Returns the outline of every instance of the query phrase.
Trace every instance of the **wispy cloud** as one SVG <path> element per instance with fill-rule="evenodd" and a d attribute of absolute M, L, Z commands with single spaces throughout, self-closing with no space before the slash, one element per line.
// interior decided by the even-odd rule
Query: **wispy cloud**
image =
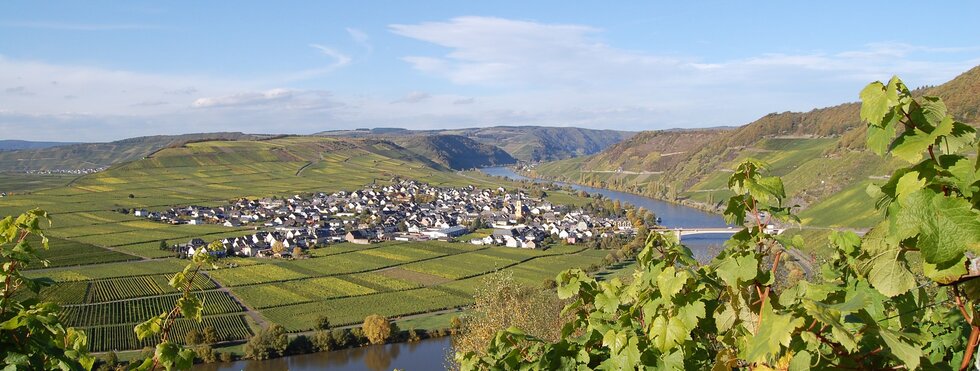
<path fill-rule="evenodd" d="M 344 105 L 334 100 L 329 92 L 317 90 L 297 90 L 278 88 L 260 92 L 243 92 L 225 96 L 199 98 L 190 103 L 193 108 L 222 108 L 255 109 L 312 110 L 334 108 Z"/>
<path fill-rule="evenodd" d="M 75 23 L 48 21 L 0 21 L 0 27 L 7 28 L 41 29 L 50 30 L 77 31 L 107 31 L 126 30 L 149 29 L 157 29 L 161 27 L 155 25 L 139 24 L 97 24 Z"/>
<path fill-rule="evenodd" d="M 373 52 L 373 46 L 370 42 L 369 36 L 364 32 L 358 29 L 352 28 L 346 28 L 347 33 L 348 33 L 352 40 L 363 48 L 369 53 Z"/>
<path fill-rule="evenodd" d="M 326 68 L 336 69 L 346 66 L 350 64 L 352 59 L 347 55 L 339 52 L 331 48 L 322 45 L 316 44 L 310 44 L 310 47 L 314 48 L 320 51 L 321 53 L 334 59 L 334 63 L 333 63 Z"/>

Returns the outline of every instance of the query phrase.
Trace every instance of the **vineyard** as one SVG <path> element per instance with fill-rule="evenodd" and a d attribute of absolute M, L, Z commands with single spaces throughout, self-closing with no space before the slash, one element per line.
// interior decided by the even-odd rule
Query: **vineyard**
<path fill-rule="evenodd" d="M 244 315 L 227 315 L 223 316 L 205 316 L 202 323 L 186 319 L 178 319 L 171 335 L 171 339 L 178 342 L 182 342 L 187 332 L 194 329 L 200 332 L 206 327 L 212 327 L 216 330 L 221 341 L 244 340 L 251 336 L 253 332 Z M 89 337 L 90 351 L 97 352 L 134 349 L 140 349 L 147 346 L 153 346 L 159 342 L 159 337 L 152 337 L 139 341 L 136 337 L 132 325 L 118 325 L 91 327 L 84 328 Z"/>
<path fill-rule="evenodd" d="M 76 326 L 85 327 L 112 324 L 135 324 L 172 309 L 178 296 L 174 295 L 167 295 L 103 303 L 66 306 L 63 312 L 63 321 L 70 326 Z M 198 295 L 204 303 L 203 315 L 210 315 L 240 312 L 244 309 L 225 292 L 210 291 Z"/>

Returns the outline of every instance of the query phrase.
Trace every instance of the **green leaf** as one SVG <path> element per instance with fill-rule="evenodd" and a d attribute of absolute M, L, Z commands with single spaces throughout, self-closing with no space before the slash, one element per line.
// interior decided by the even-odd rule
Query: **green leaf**
<path fill-rule="evenodd" d="M 689 337 L 690 329 L 686 328 L 680 318 L 672 317 L 668 319 L 662 316 L 658 316 L 653 322 L 651 326 L 649 335 L 655 347 L 664 353 L 675 347 Z"/>
<path fill-rule="evenodd" d="M 597 308 L 607 313 L 615 313 L 619 306 L 619 297 L 615 293 L 605 292 L 606 291 L 597 294 L 594 303 Z"/>
<path fill-rule="evenodd" d="M 867 85 L 860 93 L 860 98 L 862 102 L 860 114 L 861 119 L 874 125 L 880 125 L 882 119 L 890 108 L 888 96 L 886 93 L 884 84 L 877 81 Z"/>
<path fill-rule="evenodd" d="M 188 295 L 178 298 L 177 305 L 180 309 L 182 315 L 186 318 L 193 319 L 199 322 L 201 321 L 203 306 L 199 298 L 194 295 Z"/>
<path fill-rule="evenodd" d="M 926 96 L 917 99 L 919 110 L 913 110 L 911 115 L 914 119 L 923 121 L 934 127 L 939 126 L 942 121 L 947 118 L 947 108 L 941 99 L 937 97 Z"/>
<path fill-rule="evenodd" d="M 902 334 L 886 328 L 881 328 L 879 332 L 886 345 L 888 350 L 906 365 L 908 369 L 915 369 L 919 367 L 920 360 L 923 355 L 922 349 L 906 342 L 899 336 Z"/>
<path fill-rule="evenodd" d="M 897 248 L 882 254 L 871 261 L 871 267 L 868 275 L 868 279 L 875 289 L 884 295 L 890 297 L 894 297 L 902 294 L 916 287 L 915 277 L 904 264 L 898 260 L 900 252 Z"/>
<path fill-rule="evenodd" d="M 764 303 L 761 313 L 761 323 L 757 332 L 750 337 L 747 347 L 743 349 L 743 358 L 749 362 L 763 362 L 770 358 L 779 354 L 782 346 L 788 346 L 793 336 L 794 331 L 799 327 L 803 325 L 803 319 L 795 317 L 791 315 L 783 315 L 777 314 L 771 309 L 771 305 L 768 301 Z"/>
<path fill-rule="evenodd" d="M 910 171 L 902 176 L 898 181 L 896 185 L 896 197 L 900 203 L 901 202 L 905 201 L 908 196 L 924 188 L 926 181 L 925 179 L 920 179 L 918 171 Z"/>
<path fill-rule="evenodd" d="M 980 186 L 977 185 L 978 180 L 980 180 L 980 170 L 977 170 L 969 158 L 961 158 L 949 167 L 947 169 L 953 178 L 955 187 L 966 197 L 972 197 L 975 192 L 980 192 Z"/>
<path fill-rule="evenodd" d="M 728 285 L 733 287 L 738 286 L 740 282 L 747 282 L 756 278 L 758 272 L 757 261 L 753 256 L 747 255 L 741 256 L 729 256 L 722 259 L 716 266 L 716 271 L 719 277 Z"/>
<path fill-rule="evenodd" d="M 143 341 L 142 340 L 148 337 L 153 336 L 161 332 L 162 324 L 162 320 L 166 317 L 166 313 L 151 318 L 144 322 L 137 325 L 134 330 L 139 340 Z"/>
<path fill-rule="evenodd" d="M 953 264 L 946 268 L 940 268 L 936 265 L 928 262 L 923 262 L 922 267 L 924 275 L 936 282 L 942 284 L 949 284 L 954 282 L 968 273 L 967 264 L 967 256 L 963 255 L 960 261 Z"/>
<path fill-rule="evenodd" d="M 964 147 L 972 143 L 976 136 L 976 129 L 969 125 L 958 122 L 953 122 L 950 134 L 946 136 L 941 147 L 947 154 L 951 154 L 955 153 Z"/>
<path fill-rule="evenodd" d="M 929 263 L 936 264 L 938 269 L 944 269 L 961 260 L 963 254 L 967 251 L 980 251 L 980 212 L 972 208 L 970 202 L 962 198 L 948 197 L 923 190 L 909 197 L 907 206 L 903 208 L 902 213 L 914 215 L 904 220 L 917 219 L 920 234 L 916 245 L 920 250 L 924 259 Z"/>
<path fill-rule="evenodd" d="M 671 298 L 683 289 L 685 283 L 689 277 L 688 273 L 685 271 L 676 272 L 674 266 L 669 266 L 660 273 L 657 278 L 657 286 L 662 297 L 669 299 Z"/>
<path fill-rule="evenodd" d="M 787 371 L 806 371 L 810 370 L 810 366 L 812 358 L 812 355 L 808 351 L 804 350 L 795 354 L 790 362 L 789 366 Z"/>
<path fill-rule="evenodd" d="M 913 130 L 905 132 L 896 139 L 893 144 L 892 153 L 896 156 L 910 163 L 918 163 L 923 157 L 924 152 L 935 142 L 935 137 L 917 128 Z"/>
<path fill-rule="evenodd" d="M 884 155 L 888 150 L 896 133 L 896 128 L 898 121 L 898 116 L 893 109 L 885 116 L 884 125 L 868 125 L 867 130 L 867 145 L 872 151 L 880 156 Z"/>
<path fill-rule="evenodd" d="M 704 302 L 697 301 L 690 304 L 678 308 L 676 318 L 679 318 L 686 328 L 692 329 L 696 327 L 699 319 L 704 318 L 706 315 Z"/>

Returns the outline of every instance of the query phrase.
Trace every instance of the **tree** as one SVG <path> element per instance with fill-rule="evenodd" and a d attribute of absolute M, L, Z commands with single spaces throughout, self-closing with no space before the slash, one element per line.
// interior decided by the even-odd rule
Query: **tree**
<path fill-rule="evenodd" d="M 364 334 L 371 344 L 383 344 L 392 336 L 392 327 L 388 320 L 384 317 L 379 315 L 374 314 L 366 317 L 362 326 Z"/>
<path fill-rule="evenodd" d="M 159 249 L 162 250 L 169 250 L 170 248 L 166 240 L 161 240 L 159 244 Z"/>
<path fill-rule="evenodd" d="M 33 241 L 40 240 L 42 249 L 48 249 L 48 240 L 40 227 L 43 222 L 51 223 L 48 214 L 40 209 L 34 209 L 18 216 L 7 216 L 0 220 L 0 294 L 0 361 L 0 365 L 10 369 L 50 370 L 55 369 L 92 369 L 96 359 L 87 353 L 87 338 L 84 332 L 64 326 L 60 319 L 62 312 L 60 307 L 54 303 L 39 301 L 30 297 L 40 293 L 41 288 L 48 284 L 43 280 L 23 276 L 22 269 L 33 262 L 46 261 L 37 254 Z"/>
<path fill-rule="evenodd" d="M 345 329 L 333 329 L 330 333 L 334 346 L 339 349 L 352 345 L 356 345 L 352 336 L 349 330 Z"/>
<path fill-rule="evenodd" d="M 217 354 L 210 345 L 204 344 L 206 345 L 201 345 L 194 348 L 194 351 L 197 359 L 199 359 L 203 362 L 208 363 L 212 363 L 217 362 L 218 359 Z"/>
<path fill-rule="evenodd" d="M 202 344 L 203 338 L 200 332 L 195 329 L 191 329 L 185 334 L 185 338 L 184 340 L 186 345 L 195 345 Z"/>
<path fill-rule="evenodd" d="M 247 342 L 244 349 L 244 354 L 246 358 L 261 360 L 279 357 L 285 355 L 289 344 L 288 337 L 284 329 L 278 325 L 273 325 L 262 329 Z"/>
<path fill-rule="evenodd" d="M 287 349 L 287 353 L 292 355 L 312 353 L 314 349 L 314 345 L 310 338 L 305 335 L 300 334 L 295 337 L 290 341 Z"/>
<path fill-rule="evenodd" d="M 318 330 L 314 332 L 312 340 L 313 347 L 318 351 L 327 351 L 334 350 L 336 347 L 333 336 L 329 331 L 325 330 Z"/>
<path fill-rule="evenodd" d="M 217 331 L 213 326 L 206 326 L 203 330 L 203 339 L 204 343 L 211 344 L 217 343 L 221 340 Z"/>
<path fill-rule="evenodd" d="M 303 254 L 303 249 L 298 246 L 297 246 L 293 248 L 292 253 L 293 257 L 301 257 Z"/>
<path fill-rule="evenodd" d="M 890 153 L 910 166 L 896 170 L 885 184 L 868 188 L 886 218 L 862 237 L 850 232 L 832 232 L 829 242 L 837 251 L 812 280 L 793 283 L 778 278 L 787 276 L 787 255 L 804 245 L 803 237 L 768 234 L 769 222 L 800 223 L 787 201 L 782 179 L 767 174 L 766 163 L 748 158 L 736 166 L 727 184 L 732 195 L 724 213 L 728 222 L 742 226 L 710 264 L 701 264 L 670 234 L 651 233 L 637 258 L 638 270 L 628 285 L 617 279 L 600 282 L 577 269 L 559 274 L 557 296 L 572 302 L 562 311 L 574 317 L 562 327 L 560 340 L 545 339 L 513 327 L 497 332 L 485 348 L 456 353 L 462 369 L 481 369 L 505 366 L 512 369 L 598 368 L 617 369 L 644 367 L 663 369 L 950 369 L 950 364 L 969 369 L 980 338 L 979 315 L 975 308 L 980 301 L 980 257 L 980 161 L 965 152 L 980 150 L 974 128 L 954 121 L 939 97 L 916 97 L 895 77 L 887 84 L 874 82 L 862 91 L 861 119 L 868 122 L 867 146 L 880 155 Z"/>
<path fill-rule="evenodd" d="M 330 323 L 329 318 L 325 315 L 321 315 L 317 318 L 316 327 L 317 329 L 321 330 L 325 330 L 329 329 L 331 324 Z"/>
<path fill-rule="evenodd" d="M 277 240 L 272 243 L 271 248 L 272 252 L 278 254 L 285 252 L 285 247 L 283 243 L 283 242 Z"/>
<path fill-rule="evenodd" d="M 105 365 L 109 368 L 114 368 L 119 362 L 118 355 L 113 351 L 109 351 L 101 359 L 104 364 Z"/>

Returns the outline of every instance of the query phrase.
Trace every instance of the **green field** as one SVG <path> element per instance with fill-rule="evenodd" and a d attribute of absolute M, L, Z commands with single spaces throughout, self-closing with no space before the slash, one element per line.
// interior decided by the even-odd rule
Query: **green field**
<path fill-rule="evenodd" d="M 65 174 L 54 174 L 46 175 L 4 172 L 0 172 L 0 193 L 25 193 L 64 186 L 74 179 L 79 175 Z"/>

